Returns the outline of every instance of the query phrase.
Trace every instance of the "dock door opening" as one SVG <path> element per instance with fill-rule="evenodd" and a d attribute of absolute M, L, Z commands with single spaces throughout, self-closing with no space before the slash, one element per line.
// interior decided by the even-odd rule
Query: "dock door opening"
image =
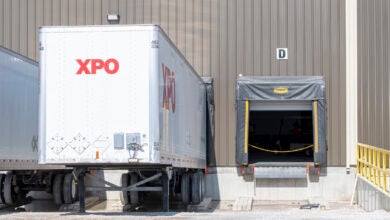
<path fill-rule="evenodd" d="M 237 115 L 236 140 L 236 164 L 245 165 L 253 164 L 257 167 L 262 166 L 304 166 L 308 164 L 318 166 L 326 166 L 327 160 L 326 125 L 326 108 L 325 85 L 324 77 L 317 76 L 240 76 L 237 78 L 236 93 L 236 111 Z"/>
<path fill-rule="evenodd" d="M 314 162 L 313 153 L 313 115 L 311 102 L 286 102 L 282 103 L 278 102 L 258 102 L 254 101 L 249 103 L 250 107 L 248 112 L 249 116 L 248 125 L 248 163 L 253 164 L 265 162 Z"/>

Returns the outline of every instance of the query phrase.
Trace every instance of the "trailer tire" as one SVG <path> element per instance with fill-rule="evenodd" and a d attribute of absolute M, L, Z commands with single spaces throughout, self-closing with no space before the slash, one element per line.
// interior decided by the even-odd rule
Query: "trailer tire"
<path fill-rule="evenodd" d="M 52 190 L 53 197 L 55 204 L 59 205 L 63 204 L 64 200 L 63 199 L 63 191 L 64 175 L 62 174 L 56 174 L 54 178 Z"/>
<path fill-rule="evenodd" d="M 5 204 L 4 195 L 3 191 L 4 187 L 3 187 L 5 176 L 4 174 L 0 174 L 0 204 Z"/>
<path fill-rule="evenodd" d="M 129 191 L 130 198 L 130 202 L 132 205 L 136 205 L 139 204 L 139 191 Z M 138 182 L 138 178 L 139 179 L 137 174 L 135 173 L 131 173 L 130 176 L 130 185 L 136 184 Z"/>
<path fill-rule="evenodd" d="M 201 194 L 202 194 L 201 180 L 201 176 L 203 176 L 198 172 L 191 174 L 191 199 L 193 204 L 198 204 L 201 202 L 202 198 Z"/>
<path fill-rule="evenodd" d="M 181 181 L 181 194 L 182 202 L 184 205 L 188 205 L 190 202 L 190 177 L 188 173 L 184 173 L 182 176 Z"/>
<path fill-rule="evenodd" d="M 78 195 L 77 185 L 75 184 L 74 177 L 72 173 L 69 173 L 65 175 L 63 185 L 63 199 L 65 204 L 71 204 L 77 200 L 77 193 Z"/>
<path fill-rule="evenodd" d="M 199 172 L 201 184 L 201 201 L 203 201 L 205 193 L 205 176 L 203 172 Z"/>
<path fill-rule="evenodd" d="M 120 194 L 120 198 L 122 205 L 128 205 L 130 200 L 129 193 L 128 191 L 121 191 Z M 123 173 L 121 176 L 121 185 L 122 187 L 126 187 L 129 186 L 129 174 L 127 173 Z"/>
<path fill-rule="evenodd" d="M 4 203 L 8 205 L 12 205 L 16 203 L 17 197 L 16 192 L 15 194 L 14 188 L 12 184 L 13 180 L 13 175 L 11 174 L 6 174 L 5 176 L 4 183 L 3 187 Z"/>

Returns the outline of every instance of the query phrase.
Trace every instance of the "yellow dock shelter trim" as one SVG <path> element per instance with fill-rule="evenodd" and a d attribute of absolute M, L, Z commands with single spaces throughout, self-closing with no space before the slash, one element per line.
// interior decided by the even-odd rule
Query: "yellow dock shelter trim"
<path fill-rule="evenodd" d="M 316 99 L 313 103 L 313 110 L 314 126 L 314 152 L 317 153 L 319 152 L 318 145 L 318 113 L 317 115 L 318 109 L 317 111 L 318 107 L 318 102 Z"/>
<path fill-rule="evenodd" d="M 372 146 L 366 144 L 358 143 L 356 152 L 357 160 L 357 165 L 356 170 L 357 174 L 365 179 L 370 182 L 388 195 L 390 195 L 390 163 L 390 151 Z"/>
<path fill-rule="evenodd" d="M 245 125 L 244 132 L 244 153 L 248 153 L 248 134 L 249 118 L 249 102 L 247 99 L 245 102 L 245 123 L 244 127 Z"/>

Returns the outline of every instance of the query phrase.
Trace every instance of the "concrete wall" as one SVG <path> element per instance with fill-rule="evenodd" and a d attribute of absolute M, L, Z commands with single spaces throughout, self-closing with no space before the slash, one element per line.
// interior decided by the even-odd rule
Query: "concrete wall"
<path fill-rule="evenodd" d="M 364 210 L 369 211 L 373 211 L 381 209 L 383 209 L 387 211 L 390 211 L 390 194 L 377 189 L 377 188 L 363 178 L 359 178 L 358 181 L 357 194 L 358 192 L 357 197 L 358 205 L 362 207 Z"/>
<path fill-rule="evenodd" d="M 210 169 L 210 173 L 206 175 L 206 195 L 216 200 L 234 200 L 242 196 L 248 196 L 252 197 L 256 200 L 306 200 L 315 202 L 330 201 L 349 201 L 352 196 L 355 177 L 353 169 L 350 174 L 346 174 L 345 168 L 339 167 L 327 168 L 327 176 L 310 176 L 306 179 L 258 179 L 255 184 L 254 179 L 245 179 L 240 173 L 240 169 L 231 167 Z"/>

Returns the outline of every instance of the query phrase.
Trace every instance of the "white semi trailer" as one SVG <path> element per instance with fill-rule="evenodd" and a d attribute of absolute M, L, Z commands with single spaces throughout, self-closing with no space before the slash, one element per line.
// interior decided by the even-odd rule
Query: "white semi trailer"
<path fill-rule="evenodd" d="M 180 192 L 184 203 L 198 203 L 202 200 L 204 192 L 204 180 L 203 173 L 206 166 L 206 96 L 205 85 L 202 80 L 159 26 L 153 25 L 110 26 L 41 27 L 39 31 L 40 48 L 39 143 L 39 163 L 43 165 L 58 165 L 72 167 L 79 182 L 81 212 L 83 210 L 84 182 L 83 175 L 93 169 L 125 169 L 130 171 L 122 175 L 122 186 L 116 186 L 104 180 L 111 187 L 86 187 L 85 190 L 121 190 L 124 204 L 139 204 L 142 193 L 146 191 L 163 191 L 163 210 L 168 210 L 169 191 Z M 64 182 L 63 176 L 56 175 L 54 181 L 60 185 Z"/>
<path fill-rule="evenodd" d="M 62 165 L 44 165 L 38 164 L 38 123 L 39 71 L 38 63 L 26 57 L 20 55 L 12 51 L 0 46 L 0 172 L 0 204 L 7 207 L 15 205 L 22 201 L 27 193 L 31 191 L 46 191 L 50 193 L 58 191 L 71 191 L 72 186 L 71 177 L 72 179 L 71 170 Z M 66 179 L 67 183 L 60 185 L 53 186 L 56 175 Z M 70 202 L 71 198 L 66 196 L 66 201 Z"/>

